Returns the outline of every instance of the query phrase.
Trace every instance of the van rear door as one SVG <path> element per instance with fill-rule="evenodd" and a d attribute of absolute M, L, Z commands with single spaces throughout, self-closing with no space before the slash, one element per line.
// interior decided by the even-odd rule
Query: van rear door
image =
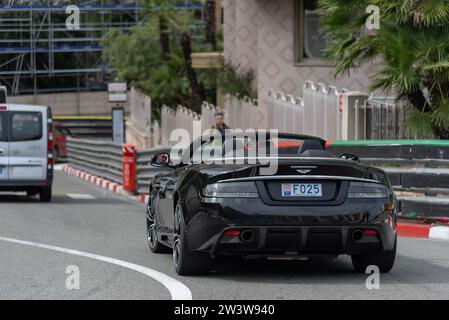
<path fill-rule="evenodd" d="M 7 114 L 5 110 L 0 110 L 0 182 L 8 180 L 8 163 L 9 145 L 7 141 Z"/>
<path fill-rule="evenodd" d="M 27 180 L 32 181 L 45 181 L 47 178 L 47 124 L 47 112 L 46 108 L 32 109 L 28 111 L 22 109 L 18 110 L 10 107 L 9 118 L 9 179 L 15 181 Z"/>

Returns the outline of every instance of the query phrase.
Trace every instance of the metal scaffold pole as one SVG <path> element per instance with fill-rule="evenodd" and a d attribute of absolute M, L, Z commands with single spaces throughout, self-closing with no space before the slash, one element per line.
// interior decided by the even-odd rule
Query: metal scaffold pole
<path fill-rule="evenodd" d="M 81 24 L 79 30 L 69 30 L 65 24 L 69 14 L 65 12 L 68 4 L 58 0 L 28 1 L 0 0 L 0 83 L 6 85 L 12 94 L 36 94 L 48 91 L 73 91 L 89 89 L 91 79 L 103 81 L 109 70 L 102 59 L 101 39 L 110 29 L 115 28 L 125 32 L 139 23 L 140 15 L 139 0 L 118 1 L 114 0 L 96 0 L 76 1 L 80 11 Z M 83 83 L 78 83 L 81 78 Z"/>

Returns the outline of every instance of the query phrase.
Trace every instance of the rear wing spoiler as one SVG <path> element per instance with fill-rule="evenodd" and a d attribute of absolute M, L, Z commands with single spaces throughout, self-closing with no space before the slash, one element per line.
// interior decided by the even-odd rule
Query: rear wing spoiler
<path fill-rule="evenodd" d="M 4 86 L 0 86 L 0 103 L 7 103 L 7 88 Z"/>

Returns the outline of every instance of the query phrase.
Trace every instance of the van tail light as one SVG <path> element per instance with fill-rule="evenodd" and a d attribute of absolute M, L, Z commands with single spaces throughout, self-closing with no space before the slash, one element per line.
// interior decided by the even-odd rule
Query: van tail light
<path fill-rule="evenodd" d="M 47 122 L 48 134 L 47 153 L 47 158 L 48 156 L 47 162 L 48 170 L 52 170 L 53 168 L 54 163 L 53 156 L 54 147 L 53 132 L 53 122 L 51 118 L 49 118 Z"/>

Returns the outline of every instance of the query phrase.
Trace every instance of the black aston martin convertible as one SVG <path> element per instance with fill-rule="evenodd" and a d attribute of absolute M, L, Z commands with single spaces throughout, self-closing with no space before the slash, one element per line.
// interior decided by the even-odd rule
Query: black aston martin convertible
<path fill-rule="evenodd" d="M 202 137 L 186 149 L 180 160 L 175 162 L 169 153 L 158 153 L 152 160 L 152 166 L 168 168 L 169 172 L 157 176 L 152 183 L 147 209 L 147 232 L 149 247 L 153 253 L 173 252 L 174 267 L 179 275 L 205 274 L 211 270 L 215 258 L 221 256 L 239 256 L 245 258 L 306 258 L 316 256 L 326 256 L 351 255 L 355 272 L 365 272 L 368 266 L 376 265 L 382 273 L 390 272 L 396 257 L 398 204 L 386 174 L 381 169 L 361 164 L 356 156 L 350 155 L 335 156 L 326 150 L 326 142 L 320 138 L 289 134 L 257 136 L 251 139 L 238 135 L 219 143 L 212 137 Z M 195 155 L 207 153 L 208 148 L 223 151 L 211 161 L 194 159 Z M 269 164 L 275 164 L 276 170 L 267 175 L 264 171 Z M 262 148 L 265 154 L 260 156 Z"/>

